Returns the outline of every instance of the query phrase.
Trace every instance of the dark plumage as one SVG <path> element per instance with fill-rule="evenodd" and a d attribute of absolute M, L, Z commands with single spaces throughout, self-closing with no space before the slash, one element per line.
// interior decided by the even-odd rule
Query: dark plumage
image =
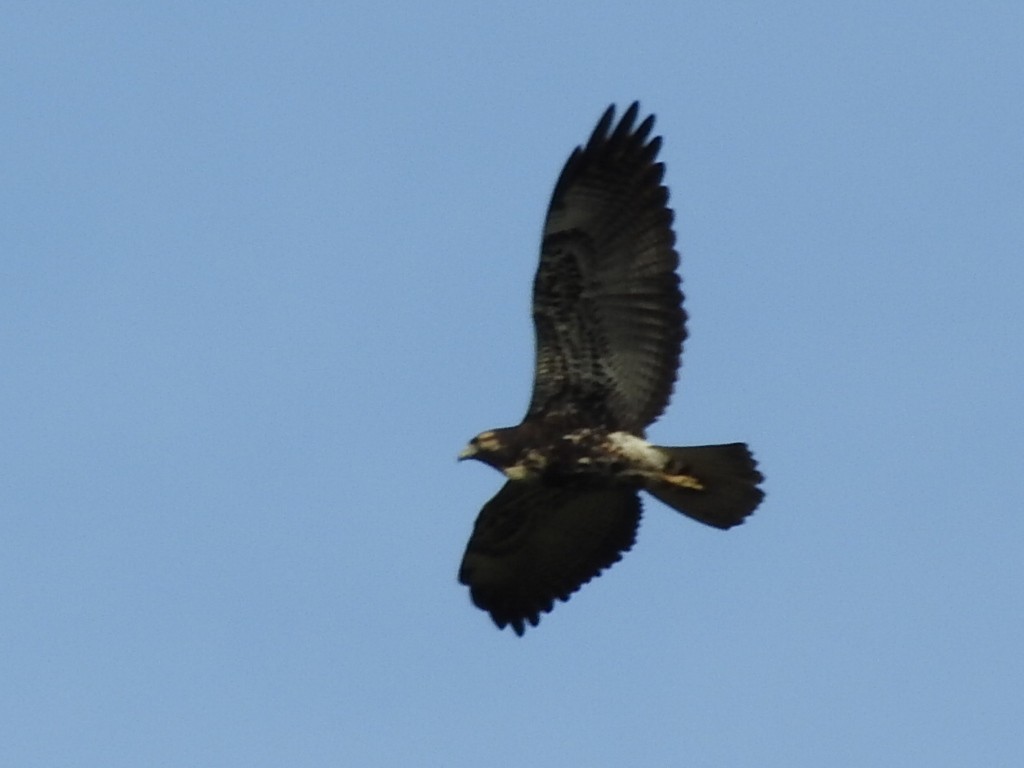
<path fill-rule="evenodd" d="M 526 416 L 519 426 L 480 433 L 459 456 L 480 460 L 504 472 L 509 481 L 480 511 L 459 572 L 476 605 L 490 613 L 498 627 L 510 626 L 520 635 L 544 613 L 613 563 L 632 546 L 641 513 L 640 490 L 646 490 L 673 508 L 706 524 L 725 529 L 742 522 L 762 501 L 761 476 L 745 444 L 665 448 L 644 441 L 645 428 L 663 412 L 672 393 L 686 331 L 667 190 L 662 184 L 664 165 L 655 161 L 662 140 L 651 137 L 653 114 L 636 125 L 639 108 L 634 102 L 614 127 L 614 106 L 605 111 L 586 145 L 572 152 L 556 184 L 548 210 L 533 293 L 536 357 L 533 393 Z"/>

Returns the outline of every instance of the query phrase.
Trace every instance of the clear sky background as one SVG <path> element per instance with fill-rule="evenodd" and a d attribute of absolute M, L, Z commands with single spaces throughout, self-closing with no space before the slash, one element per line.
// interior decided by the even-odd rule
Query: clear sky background
<path fill-rule="evenodd" d="M 1024 3 L 1008 2 L 308 3 L 4 3 L 0 19 L 0 764 L 7 766 L 814 766 L 1018 766 L 1024 764 L 1024 433 L 1021 383 L 1024 373 Z M 767 500 L 746 525 L 727 533 L 704 528 L 649 499 L 634 551 L 521 638 L 495 628 L 454 578 L 475 514 L 502 482 L 493 469 L 454 460 L 473 433 L 520 420 L 529 394 L 532 359 L 529 295 L 543 213 L 559 168 L 610 102 L 656 112 L 677 226 L 691 335 L 673 405 L 650 433 L 662 444 L 749 441 L 766 473 Z"/>

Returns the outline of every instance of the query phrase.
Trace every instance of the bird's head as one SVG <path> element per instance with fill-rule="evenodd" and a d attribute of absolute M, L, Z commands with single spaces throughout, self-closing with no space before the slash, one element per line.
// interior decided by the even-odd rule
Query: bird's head
<path fill-rule="evenodd" d="M 476 459 L 499 469 L 513 462 L 514 456 L 508 441 L 502 439 L 501 433 L 506 430 L 488 430 L 474 437 L 458 455 L 460 461 L 467 459 Z"/>

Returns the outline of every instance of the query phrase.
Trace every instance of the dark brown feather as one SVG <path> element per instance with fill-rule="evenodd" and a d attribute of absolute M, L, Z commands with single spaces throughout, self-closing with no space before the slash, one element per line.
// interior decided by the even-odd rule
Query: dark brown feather
<path fill-rule="evenodd" d="M 615 562 L 633 545 L 642 509 L 636 490 L 623 487 L 572 485 L 553 487 L 535 483 L 509 482 L 483 508 L 476 522 L 459 573 L 460 582 L 469 586 L 474 604 L 489 612 L 499 629 L 509 625 L 521 636 L 527 624 L 537 626 L 541 614 L 552 610 L 555 600 L 567 601 L 572 593 Z"/>
<path fill-rule="evenodd" d="M 733 444 L 659 448 L 672 458 L 667 473 L 692 476 L 700 482 L 701 489 L 692 489 L 664 482 L 650 482 L 644 488 L 665 504 L 698 521 L 720 529 L 727 529 L 740 524 L 757 508 L 764 496 L 758 485 L 764 478 L 757 469 L 757 463 L 744 443 Z"/>
<path fill-rule="evenodd" d="M 653 115 L 634 127 L 639 107 L 634 102 L 613 129 L 614 108 L 604 114 L 585 147 L 576 148 L 563 168 L 550 201 L 534 289 L 533 313 L 536 337 L 536 363 L 533 393 L 526 420 L 544 418 L 553 412 L 578 423 L 640 433 L 664 410 L 672 392 L 685 332 L 672 223 L 667 190 L 662 184 L 663 166 L 655 161 L 661 138 L 650 138 Z"/>

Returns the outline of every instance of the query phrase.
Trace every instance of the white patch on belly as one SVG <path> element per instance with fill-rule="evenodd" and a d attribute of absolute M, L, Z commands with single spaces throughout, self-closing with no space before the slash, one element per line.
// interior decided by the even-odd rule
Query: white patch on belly
<path fill-rule="evenodd" d="M 620 431 L 609 433 L 607 437 L 609 444 L 626 458 L 635 469 L 656 472 L 662 471 L 668 462 L 668 457 L 645 440 L 629 433 Z"/>

